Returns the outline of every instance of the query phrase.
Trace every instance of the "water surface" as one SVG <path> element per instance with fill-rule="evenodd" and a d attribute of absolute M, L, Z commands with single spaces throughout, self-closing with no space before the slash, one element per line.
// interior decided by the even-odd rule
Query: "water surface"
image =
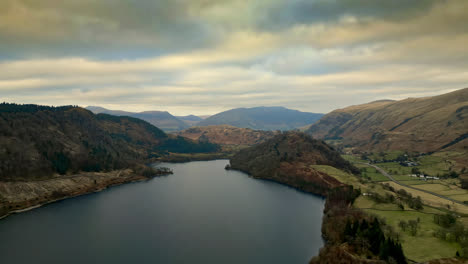
<path fill-rule="evenodd" d="M 114 187 L 99 193 L 69 199 L 0 220 L 0 263 L 140 263 L 307 263 L 310 258 L 318 253 L 323 244 L 321 237 L 321 223 L 324 201 L 319 197 L 303 193 L 273 182 L 253 179 L 241 172 L 224 170 L 227 160 L 160 165 L 174 169 L 174 174 L 144 182 L 135 183 Z"/>

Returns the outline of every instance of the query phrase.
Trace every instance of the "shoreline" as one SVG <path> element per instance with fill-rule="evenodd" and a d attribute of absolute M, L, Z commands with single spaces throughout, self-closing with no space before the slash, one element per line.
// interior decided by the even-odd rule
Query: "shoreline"
<path fill-rule="evenodd" d="M 12 199 L 4 203 L 0 203 L 0 209 L 4 210 L 0 216 L 0 220 L 4 219 L 9 216 L 29 211 L 50 204 L 64 200 L 103 191 L 111 187 L 118 186 L 129 183 L 147 181 L 157 177 L 170 175 L 168 174 L 162 175 L 158 175 L 154 177 L 149 177 L 133 174 L 126 171 L 123 172 L 124 176 L 121 175 L 122 170 L 115 175 L 105 175 L 105 173 L 96 173 L 97 175 L 80 175 L 75 178 L 71 177 L 66 179 L 55 179 L 45 182 L 0 182 L 0 185 L 14 185 L 15 188 L 24 188 L 23 192 L 34 189 L 36 195 L 29 195 L 28 199 L 21 199 L 19 196 L 16 201 Z M 62 187 L 64 186 L 69 189 L 67 192 L 59 192 L 59 190 L 49 191 L 38 196 L 38 194 L 44 187 L 39 184 L 47 184 L 47 187 L 53 186 Z M 59 197 L 52 198 L 51 196 L 57 195 L 58 192 Z M 13 206 L 18 209 L 8 208 Z M 85 180 L 86 184 L 80 184 Z M 17 195 L 21 196 L 23 193 Z"/>

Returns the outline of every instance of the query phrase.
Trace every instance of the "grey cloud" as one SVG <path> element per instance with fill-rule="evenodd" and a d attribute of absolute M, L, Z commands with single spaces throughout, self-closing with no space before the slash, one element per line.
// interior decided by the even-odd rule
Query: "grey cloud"
<path fill-rule="evenodd" d="M 142 57 L 209 46 L 218 41 L 219 33 L 209 24 L 198 18 L 191 15 L 190 5 L 191 1 L 177 1 L 163 0 L 157 1 L 103 0 L 63 1 L 59 2 L 52 0 L 31 1 L 25 0 L 5 0 L 0 11 L 0 17 L 4 20 L 0 22 L 0 53 L 3 58 L 53 56 L 76 56 L 110 58 Z"/>
<path fill-rule="evenodd" d="M 264 29 L 276 31 L 299 24 L 325 23 L 336 22 L 345 16 L 352 16 L 358 18 L 364 18 L 368 21 L 379 20 L 387 20 L 398 21 L 410 19 L 425 13 L 437 2 L 442 2 L 438 0 L 422 0 L 418 1 L 398 0 L 297 0 L 292 0 L 288 1 L 275 1 L 275 5 L 264 6 L 266 15 L 261 18 L 258 22 L 258 26 Z"/>

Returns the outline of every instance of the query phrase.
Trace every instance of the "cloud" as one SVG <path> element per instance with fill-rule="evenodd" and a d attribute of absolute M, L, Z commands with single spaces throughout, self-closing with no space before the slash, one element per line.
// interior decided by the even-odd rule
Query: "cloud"
<path fill-rule="evenodd" d="M 280 105 L 305 111 L 326 112 L 348 105 L 386 98 L 395 99 L 418 95 L 431 95 L 468 86 L 468 16 L 468 2 L 463 0 L 441 1 L 326 0 L 254 0 L 225 0 L 136 1 L 124 0 L 104 1 L 100 0 L 62 1 L 5 0 L 0 9 L 0 94 L 0 100 L 24 103 L 97 105 L 122 110 L 168 110 L 178 114 L 210 114 L 231 108 L 264 105 Z"/>

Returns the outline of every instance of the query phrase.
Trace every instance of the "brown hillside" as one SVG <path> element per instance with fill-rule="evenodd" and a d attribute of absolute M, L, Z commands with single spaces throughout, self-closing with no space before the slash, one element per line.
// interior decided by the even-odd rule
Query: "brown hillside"
<path fill-rule="evenodd" d="M 399 150 L 425 152 L 433 152 L 443 150 L 458 150 L 467 151 L 468 145 L 468 87 L 450 93 L 432 97 L 416 98 L 410 98 L 399 101 L 378 101 L 367 104 L 354 106 L 336 110 L 326 115 L 318 122 L 310 127 L 306 132 L 316 138 L 323 139 L 342 139 L 343 145 L 348 145 L 366 151 L 376 151 Z"/>
<path fill-rule="evenodd" d="M 194 140 L 206 141 L 217 144 L 224 145 L 234 145 L 249 146 L 263 142 L 271 138 L 279 132 L 256 130 L 245 128 L 240 128 L 232 126 L 226 125 L 215 125 L 213 126 L 195 127 L 184 130 L 177 133 L 177 135 Z"/>
<path fill-rule="evenodd" d="M 331 189 L 343 185 L 334 178 L 324 173 L 317 171 L 309 166 L 317 164 L 333 166 L 346 171 L 357 172 L 357 169 L 341 158 L 338 152 L 337 152 L 322 141 L 313 139 L 305 134 L 300 132 L 286 132 L 278 135 L 262 143 L 249 148 L 243 149 L 233 156 L 230 161 L 231 168 L 246 172 L 257 178 L 273 180 L 309 192 L 326 195 L 327 191 Z"/>

